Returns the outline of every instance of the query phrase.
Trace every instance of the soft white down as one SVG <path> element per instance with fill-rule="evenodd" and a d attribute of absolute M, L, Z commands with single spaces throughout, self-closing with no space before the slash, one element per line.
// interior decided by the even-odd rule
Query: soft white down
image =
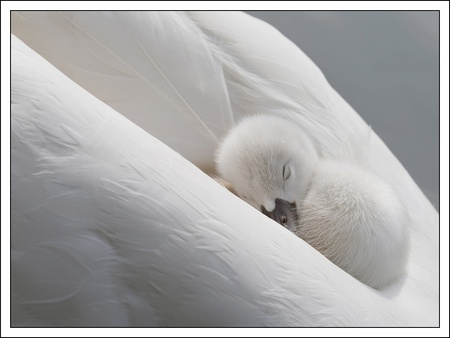
<path fill-rule="evenodd" d="M 217 157 L 218 170 L 222 178 L 229 183 L 237 194 L 257 209 L 284 217 L 282 221 L 271 216 L 303 239 L 348 273 L 365 283 L 375 288 L 381 288 L 403 273 L 405 267 L 408 249 L 408 217 L 406 211 L 393 190 L 379 178 L 355 164 L 319 157 L 313 144 L 303 131 L 293 121 L 283 117 L 264 115 L 256 115 L 247 118 L 230 131 L 218 150 Z M 292 206 L 291 210 L 285 202 Z"/>

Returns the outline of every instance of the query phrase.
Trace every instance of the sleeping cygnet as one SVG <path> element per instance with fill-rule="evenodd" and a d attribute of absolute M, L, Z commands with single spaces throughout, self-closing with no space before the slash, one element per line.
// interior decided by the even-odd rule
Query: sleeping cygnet
<path fill-rule="evenodd" d="M 238 196 L 300 237 L 345 271 L 373 288 L 381 288 L 402 274 L 405 268 L 408 251 L 407 213 L 392 189 L 378 177 L 358 166 L 340 161 L 320 159 L 311 141 L 298 126 L 279 116 L 257 115 L 246 118 L 231 130 L 218 149 L 216 159 L 217 167 L 220 177 L 229 183 Z"/>

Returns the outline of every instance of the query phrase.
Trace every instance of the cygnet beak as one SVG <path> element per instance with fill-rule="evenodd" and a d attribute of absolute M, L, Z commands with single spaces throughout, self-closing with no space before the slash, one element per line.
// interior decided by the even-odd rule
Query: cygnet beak
<path fill-rule="evenodd" d="M 296 206 L 295 202 L 291 203 L 280 199 L 275 199 L 275 206 L 274 210 L 270 212 L 266 210 L 263 205 L 261 208 L 262 213 L 271 218 L 289 230 L 294 231 L 296 227 L 297 217 Z"/>

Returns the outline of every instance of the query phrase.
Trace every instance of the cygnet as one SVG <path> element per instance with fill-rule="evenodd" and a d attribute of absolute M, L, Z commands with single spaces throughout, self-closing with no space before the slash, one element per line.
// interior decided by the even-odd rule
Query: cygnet
<path fill-rule="evenodd" d="M 243 120 L 230 131 L 217 150 L 216 158 L 217 170 L 222 179 L 228 182 L 238 196 L 300 237 L 345 271 L 373 288 L 381 288 L 402 274 L 405 268 L 408 252 L 408 216 L 402 204 L 391 187 L 374 174 L 363 168 L 347 162 L 320 158 L 312 142 L 299 126 L 284 117 L 267 115 L 254 115 Z"/>

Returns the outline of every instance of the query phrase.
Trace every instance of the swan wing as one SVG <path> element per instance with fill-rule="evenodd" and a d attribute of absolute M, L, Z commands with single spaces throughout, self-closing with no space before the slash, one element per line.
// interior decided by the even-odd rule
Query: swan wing
<path fill-rule="evenodd" d="M 202 32 L 184 12 L 93 12 L 89 11 L 43 12 L 14 12 L 12 16 L 12 32 L 85 89 L 147 131 L 181 153 L 185 157 L 200 166 L 207 165 L 221 136 L 233 123 L 233 117 L 222 71 L 211 52 Z"/>

